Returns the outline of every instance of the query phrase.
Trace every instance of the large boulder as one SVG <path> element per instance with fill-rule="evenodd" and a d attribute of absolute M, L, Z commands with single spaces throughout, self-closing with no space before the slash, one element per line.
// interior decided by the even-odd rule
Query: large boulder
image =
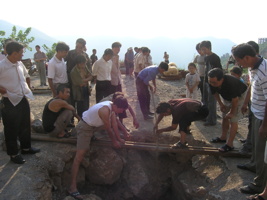
<path fill-rule="evenodd" d="M 123 161 L 120 157 L 116 152 L 116 151 L 111 148 L 103 148 L 99 147 L 97 148 L 93 148 L 90 154 L 90 163 L 88 168 L 86 168 L 86 178 L 89 179 L 90 183 L 97 184 L 106 184 L 110 185 L 116 182 L 120 177 L 123 167 Z"/>

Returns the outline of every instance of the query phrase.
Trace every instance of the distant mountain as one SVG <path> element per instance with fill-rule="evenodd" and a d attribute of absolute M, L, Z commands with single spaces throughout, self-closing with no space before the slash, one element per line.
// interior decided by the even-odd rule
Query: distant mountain
<path fill-rule="evenodd" d="M 196 44 L 204 40 L 211 40 L 213 48 L 213 52 L 221 56 L 226 53 L 230 53 L 231 49 L 235 44 L 228 39 L 220 39 L 212 37 L 200 38 L 182 38 L 176 39 L 160 37 L 156 38 L 146 39 L 141 39 L 130 37 L 97 36 L 91 37 L 86 36 L 86 34 L 74 36 L 69 36 L 65 35 L 52 37 L 47 35 L 32 27 L 31 36 L 35 37 L 34 42 L 29 46 L 34 47 L 37 43 L 41 46 L 45 44 L 50 47 L 54 42 L 63 41 L 67 43 L 72 50 L 75 46 L 75 42 L 77 38 L 82 37 L 87 41 L 87 52 L 90 56 L 93 48 L 97 49 L 97 54 L 100 58 L 106 48 L 111 48 L 111 44 L 116 41 L 122 42 L 122 46 L 120 54 L 120 60 L 124 60 L 124 55 L 129 47 L 139 47 L 146 46 L 151 49 L 151 55 L 153 59 L 153 62 L 159 64 L 163 59 L 163 55 L 165 51 L 169 54 L 170 58 L 170 62 L 175 62 L 179 68 L 186 68 L 188 63 L 192 61 L 194 57 L 197 53 L 195 49 Z M 12 29 L 13 25 L 6 21 L 0 20 L 0 30 L 6 31 L 6 37 L 10 34 Z M 26 58 L 32 58 L 35 51 L 34 49 L 32 52 L 27 51 L 24 56 Z M 17 30 L 25 30 L 25 28 L 16 25 Z"/>

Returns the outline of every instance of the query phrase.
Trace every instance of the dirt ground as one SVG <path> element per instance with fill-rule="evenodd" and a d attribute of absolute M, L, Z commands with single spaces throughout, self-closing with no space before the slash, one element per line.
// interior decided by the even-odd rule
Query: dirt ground
<path fill-rule="evenodd" d="M 215 194 L 221 196 L 223 200 L 230 199 L 245 199 L 246 196 L 238 191 L 239 187 L 252 181 L 254 174 L 250 172 L 239 170 L 236 168 L 236 164 L 247 162 L 250 159 L 238 158 L 216 158 L 212 156 L 195 156 L 192 162 L 193 166 L 203 178 L 207 180 L 207 188 Z M 175 131 L 163 133 L 157 139 L 155 134 L 153 134 L 153 120 L 148 121 L 144 121 L 139 107 L 139 103 L 137 98 L 134 80 L 123 75 L 123 91 L 127 96 L 129 104 L 132 106 L 139 120 L 140 126 L 138 130 L 133 129 L 131 116 L 124 120 L 124 124 L 130 129 L 132 130 L 131 135 L 134 140 L 152 142 L 156 141 L 158 139 L 160 143 L 176 143 L 179 139 L 179 134 Z M 175 80 L 169 81 L 157 79 L 157 92 L 152 96 L 151 103 L 151 110 L 152 112 L 160 101 L 167 101 L 171 99 L 181 98 L 185 93 L 185 89 L 184 80 Z M 218 118 L 218 122 L 216 126 L 208 127 L 203 126 L 203 121 L 195 122 L 191 125 L 192 134 L 187 136 L 188 144 L 195 145 L 201 143 L 210 145 L 209 140 L 214 137 L 220 136 L 221 126 L 221 118 Z M 52 97 L 50 93 L 43 94 L 35 94 L 35 100 L 30 101 L 31 111 L 35 119 L 41 119 L 43 108 L 46 102 Z M 238 133 L 234 142 L 235 148 L 239 148 L 243 145 L 238 140 L 246 138 L 247 131 L 247 118 L 245 117 L 239 121 Z M 165 117 L 159 125 L 159 128 L 171 125 L 171 117 Z M 32 77 L 32 84 L 36 89 L 39 84 L 38 78 L 35 73 Z M 190 174 L 185 174 L 184 180 L 186 184 L 197 184 L 198 180 L 194 183 L 190 179 Z M 95 90 L 93 89 L 90 99 L 90 105 L 95 105 Z M 9 159 L 2 151 L 1 154 L 5 159 Z M 211 144 L 219 148 L 222 145 L 217 145 Z M 3 127 L 1 123 L 0 128 L 1 133 Z M 218 110 L 218 114 L 221 115 L 221 114 Z M 199 101 L 200 99 L 200 92 L 199 94 Z"/>

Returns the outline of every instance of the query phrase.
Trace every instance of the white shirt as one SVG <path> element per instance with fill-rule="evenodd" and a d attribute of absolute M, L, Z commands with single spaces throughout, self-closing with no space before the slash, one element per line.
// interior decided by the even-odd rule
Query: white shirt
<path fill-rule="evenodd" d="M 68 83 L 67 70 L 66 63 L 65 65 L 64 59 L 60 60 L 55 56 L 49 61 L 48 66 L 48 75 L 47 77 L 52 79 L 53 83 L 62 83 L 60 84 Z"/>
<path fill-rule="evenodd" d="M 143 69 L 145 68 L 145 64 L 147 60 L 147 56 L 143 55 L 143 53 L 141 53 L 136 59 L 136 64 L 134 68 L 134 72 L 139 72 Z M 141 68 L 140 66 L 141 64 Z"/>
<path fill-rule="evenodd" d="M 34 100 L 34 97 L 26 81 L 26 78 L 30 77 L 23 63 L 19 61 L 18 62 L 14 64 L 9 61 L 7 57 L 4 60 L 0 61 L 0 87 L 6 88 L 7 92 L 7 93 L 3 94 L 3 96 L 9 98 L 9 99 L 14 106 L 16 106 L 22 99 L 25 96 L 30 99 Z"/>
<path fill-rule="evenodd" d="M 104 60 L 103 57 L 102 58 L 98 60 L 93 64 L 92 71 L 93 76 L 97 76 L 97 80 L 100 81 L 111 81 L 111 76 L 112 62 L 111 60 L 107 61 Z"/>
<path fill-rule="evenodd" d="M 99 109 L 105 106 L 108 106 L 110 110 L 112 109 L 111 104 L 113 102 L 109 101 L 105 101 L 94 105 L 87 110 L 88 111 L 83 112 L 82 117 L 83 120 L 89 125 L 95 127 L 99 127 L 104 125 L 104 124 L 101 118 L 100 118 L 98 113 Z M 110 113 L 111 115 L 111 112 Z"/>
<path fill-rule="evenodd" d="M 4 54 L 0 53 L 0 61 L 4 59 L 5 59 L 6 56 Z"/>

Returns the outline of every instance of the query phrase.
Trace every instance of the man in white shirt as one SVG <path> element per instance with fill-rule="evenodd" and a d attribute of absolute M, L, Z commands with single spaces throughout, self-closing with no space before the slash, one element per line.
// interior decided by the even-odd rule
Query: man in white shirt
<path fill-rule="evenodd" d="M 57 94 L 56 89 L 59 84 L 68 84 L 67 69 L 64 59 L 67 55 L 69 50 L 69 46 L 63 42 L 59 42 L 56 47 L 56 53 L 54 57 L 49 61 L 48 68 L 48 82 L 54 98 Z"/>
<path fill-rule="evenodd" d="M 142 47 L 142 53 L 139 54 L 136 58 L 134 69 L 135 78 L 136 76 L 137 78 L 138 73 L 146 67 L 147 57 L 149 54 L 149 49 L 146 47 Z"/>
<path fill-rule="evenodd" d="M 22 62 L 20 62 L 23 55 L 23 45 L 13 41 L 6 44 L 6 51 L 8 55 L 5 59 L 0 62 L 0 92 L 3 97 L 3 106 L 2 113 L 4 128 L 5 139 L 7 150 L 7 154 L 10 155 L 11 161 L 18 164 L 23 164 L 25 161 L 20 154 L 18 154 L 17 138 L 19 138 L 21 151 L 21 154 L 34 154 L 40 152 L 40 149 L 38 149 L 31 147 L 31 137 L 30 114 L 30 107 L 27 98 L 34 99 L 33 95 L 30 89 L 30 78 L 25 67 Z"/>
<path fill-rule="evenodd" d="M 111 58 L 113 57 L 113 53 L 112 49 L 106 49 L 104 53 L 103 57 L 95 62 L 92 68 L 92 74 L 96 83 L 96 103 L 100 102 L 101 99 L 109 95 L 110 94 L 111 80 L 111 75 L 112 63 Z"/>

